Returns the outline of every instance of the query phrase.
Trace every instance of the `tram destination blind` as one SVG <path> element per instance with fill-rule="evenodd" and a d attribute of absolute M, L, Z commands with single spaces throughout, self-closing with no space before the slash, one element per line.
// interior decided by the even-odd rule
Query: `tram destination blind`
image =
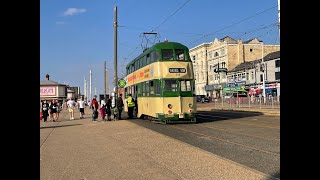
<path fill-rule="evenodd" d="M 169 68 L 169 73 L 186 73 L 186 68 Z"/>

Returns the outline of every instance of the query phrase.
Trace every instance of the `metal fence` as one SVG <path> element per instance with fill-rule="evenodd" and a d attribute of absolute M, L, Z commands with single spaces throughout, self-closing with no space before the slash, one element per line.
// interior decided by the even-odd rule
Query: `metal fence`
<path fill-rule="evenodd" d="M 270 109 L 280 109 L 280 97 L 265 97 L 267 98 L 259 97 L 233 97 L 229 98 L 223 98 L 223 101 L 221 98 L 217 99 L 213 99 L 211 103 L 213 103 L 213 106 L 216 108 L 233 108 L 231 109 L 238 108 L 251 108 Z"/>

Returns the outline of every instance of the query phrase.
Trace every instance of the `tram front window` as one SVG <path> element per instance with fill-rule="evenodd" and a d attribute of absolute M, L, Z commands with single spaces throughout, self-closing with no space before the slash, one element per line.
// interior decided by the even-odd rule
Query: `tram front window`
<path fill-rule="evenodd" d="M 181 49 L 177 49 L 175 50 L 176 54 L 176 60 L 185 60 L 184 52 L 185 51 Z"/>
<path fill-rule="evenodd" d="M 187 91 L 191 91 L 191 85 L 190 80 L 181 80 L 180 83 L 180 88 L 182 92 Z"/>
<path fill-rule="evenodd" d="M 173 49 L 163 49 L 162 52 L 162 59 L 165 60 L 174 60 L 174 56 Z"/>
<path fill-rule="evenodd" d="M 176 80 L 165 80 L 165 85 L 164 90 L 167 91 L 177 91 L 178 89 L 178 85 Z"/>

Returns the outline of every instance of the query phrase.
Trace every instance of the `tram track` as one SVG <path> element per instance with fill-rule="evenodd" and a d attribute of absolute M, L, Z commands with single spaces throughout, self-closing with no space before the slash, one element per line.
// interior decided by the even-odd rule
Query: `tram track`
<path fill-rule="evenodd" d="M 216 129 L 221 131 L 230 132 L 236 134 L 238 134 L 250 137 L 259 138 L 261 139 L 273 141 L 280 142 L 280 139 L 267 138 L 265 137 L 252 135 L 250 134 L 242 133 L 234 131 L 221 128 L 219 128 L 211 126 L 206 126 L 198 124 L 195 125 L 198 126 L 203 127 L 211 129 Z"/>
<path fill-rule="evenodd" d="M 266 128 L 276 129 L 280 129 L 280 127 L 278 126 L 273 126 L 263 125 L 259 125 L 255 123 L 248 123 L 240 122 L 228 121 L 229 123 L 233 123 L 247 125 Z M 198 114 L 198 117 L 201 117 L 201 119 L 206 119 L 213 120 L 211 119 L 216 117 L 219 118 L 224 118 L 221 120 L 228 119 L 233 119 L 233 117 L 222 116 L 210 115 L 202 114 Z"/>
<path fill-rule="evenodd" d="M 228 140 L 224 139 L 209 135 L 201 133 L 195 131 L 187 130 L 187 129 L 175 126 L 173 126 L 171 127 L 179 130 L 180 130 L 197 135 L 199 136 L 206 137 L 211 139 L 216 140 L 230 144 L 231 144 L 243 147 L 248 149 L 257 151 L 262 152 L 267 154 L 276 156 L 280 157 L 280 154 L 275 153 L 270 151 L 265 150 L 251 146 Z"/>

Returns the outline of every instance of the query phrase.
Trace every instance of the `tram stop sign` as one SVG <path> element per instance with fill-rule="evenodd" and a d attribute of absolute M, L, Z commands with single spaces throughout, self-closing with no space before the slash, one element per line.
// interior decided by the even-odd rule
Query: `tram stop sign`
<path fill-rule="evenodd" d="M 120 88 L 124 88 L 126 84 L 126 81 L 124 79 L 120 79 L 119 81 L 118 79 L 118 85 Z"/>

